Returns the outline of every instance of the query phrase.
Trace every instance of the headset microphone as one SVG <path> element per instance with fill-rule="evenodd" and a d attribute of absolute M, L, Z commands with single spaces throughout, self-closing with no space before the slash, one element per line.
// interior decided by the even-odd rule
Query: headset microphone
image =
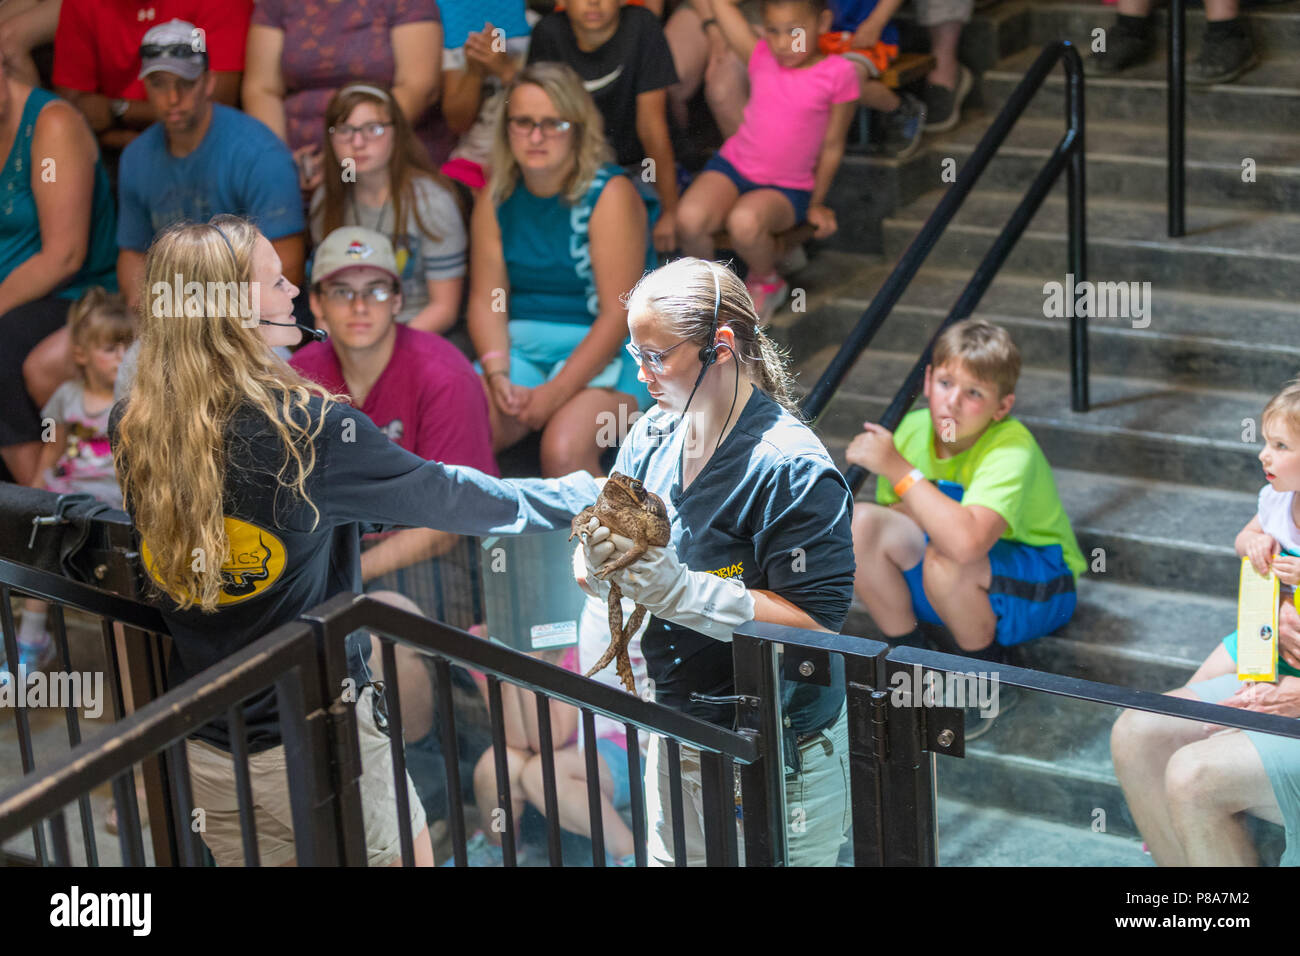
<path fill-rule="evenodd" d="M 322 329 L 316 329 L 297 323 L 290 323 L 272 322 L 265 320 L 261 320 L 260 324 L 280 327 L 295 328 L 299 329 L 303 334 L 303 342 L 310 340 L 317 342 L 325 342 L 328 338 L 328 333 Z"/>

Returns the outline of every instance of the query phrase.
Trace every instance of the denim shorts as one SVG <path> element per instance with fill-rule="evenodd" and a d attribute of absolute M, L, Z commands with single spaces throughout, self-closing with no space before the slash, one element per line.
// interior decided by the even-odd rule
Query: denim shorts
<path fill-rule="evenodd" d="M 811 199 L 811 191 L 775 186 L 770 186 L 754 182 L 744 177 L 729 161 L 722 157 L 720 153 L 716 153 L 713 157 L 709 159 L 701 171 L 716 171 L 728 177 L 735 185 L 741 195 L 754 190 L 764 188 L 773 189 L 785 195 L 793 207 L 796 224 L 804 222 Z"/>
<path fill-rule="evenodd" d="M 1019 542 L 999 540 L 988 553 L 992 575 L 989 600 L 996 617 L 996 641 L 1005 646 L 1017 644 L 1052 633 L 1069 621 L 1075 610 L 1077 599 L 1074 576 L 1064 561 L 1060 545 L 1037 547 Z M 928 624 L 943 625 L 943 621 L 930 604 L 923 587 L 923 560 L 904 574 L 917 618 Z"/>
<path fill-rule="evenodd" d="M 627 752 L 614 741 L 608 738 L 598 738 L 597 743 L 597 752 L 606 764 L 614 785 L 614 793 L 611 801 L 616 809 L 622 810 L 631 806 L 631 787 L 629 773 Z M 641 764 L 644 770 L 644 758 Z"/>

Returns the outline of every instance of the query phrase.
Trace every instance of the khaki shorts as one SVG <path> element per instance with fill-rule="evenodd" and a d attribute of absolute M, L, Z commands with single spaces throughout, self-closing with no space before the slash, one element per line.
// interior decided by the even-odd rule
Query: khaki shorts
<path fill-rule="evenodd" d="M 386 866 L 401 859 L 394 781 L 389 738 L 374 725 L 371 700 L 374 689 L 366 686 L 356 704 L 358 736 L 363 772 L 359 780 L 369 866 Z M 204 742 L 191 739 L 186 741 L 195 808 L 204 810 L 201 835 L 219 866 L 243 866 L 244 857 L 232 755 Z M 276 866 L 292 862 L 296 856 L 284 749 L 282 745 L 248 756 L 258 850 L 262 866 Z M 425 813 L 408 774 L 407 783 L 412 838 L 417 837 L 426 825 Z"/>
<path fill-rule="evenodd" d="M 948 22 L 970 22 L 973 10 L 973 0 L 914 0 L 917 22 L 921 26 L 932 26 Z"/>

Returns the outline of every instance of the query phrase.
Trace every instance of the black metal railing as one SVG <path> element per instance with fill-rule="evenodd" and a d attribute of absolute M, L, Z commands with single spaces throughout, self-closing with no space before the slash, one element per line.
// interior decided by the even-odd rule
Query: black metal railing
<path fill-rule="evenodd" d="M 1168 233 L 1171 238 L 1185 235 L 1185 138 L 1186 92 L 1185 88 L 1186 30 L 1185 0 L 1170 0 L 1168 38 L 1167 91 L 1167 177 Z"/>
<path fill-rule="evenodd" d="M 970 316 L 1063 169 L 1067 174 L 1068 268 L 1078 284 L 1086 279 L 1084 75 L 1077 48 L 1068 40 L 1046 45 L 1014 91 L 912 243 L 908 247 L 801 406 L 806 419 L 818 418 L 862 353 L 868 347 L 1027 106 L 1059 61 L 1066 73 L 1065 133 L 1021 200 L 907 378 L 880 424 L 893 431 L 916 397 L 936 338 L 946 327 Z M 1088 378 L 1087 318 L 1075 309 L 1071 316 L 1069 341 L 1072 409 L 1082 413 L 1089 408 Z M 865 479 L 866 472 L 854 466 L 845 474 L 855 493 Z"/>

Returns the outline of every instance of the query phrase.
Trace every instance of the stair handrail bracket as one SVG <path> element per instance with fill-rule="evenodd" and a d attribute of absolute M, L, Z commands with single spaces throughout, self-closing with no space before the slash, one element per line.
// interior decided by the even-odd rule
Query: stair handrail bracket
<path fill-rule="evenodd" d="M 1078 49 L 1071 41 L 1061 39 L 1043 48 L 961 169 L 958 176 L 903 254 L 802 404 L 802 412 L 809 421 L 817 419 L 882 326 L 1013 127 L 1059 61 L 1065 70 L 1064 134 L 1032 182 L 952 308 L 938 328 L 879 423 L 893 432 L 916 398 L 936 340 L 947 327 L 970 316 L 1063 170 L 1067 179 L 1067 211 L 1068 269 L 1078 283 L 1086 280 L 1086 212 L 1084 84 L 1083 65 Z M 1070 319 L 1071 409 L 1085 413 L 1089 408 L 1088 379 L 1087 318 L 1076 309 Z M 845 475 L 855 495 L 867 477 L 865 470 L 852 465 Z"/>

